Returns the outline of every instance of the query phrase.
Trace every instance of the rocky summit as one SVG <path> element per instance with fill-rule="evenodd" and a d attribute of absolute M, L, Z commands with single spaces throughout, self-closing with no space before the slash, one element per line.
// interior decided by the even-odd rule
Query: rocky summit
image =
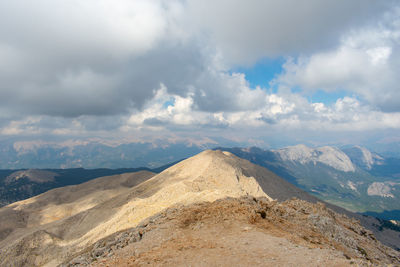
<path fill-rule="evenodd" d="M 351 264 L 367 265 L 400 264 L 399 253 L 377 241 L 373 233 L 365 228 L 355 219 L 336 213 L 306 193 L 264 168 L 253 164 L 228 152 L 208 150 L 175 165 L 158 174 L 144 171 L 100 178 L 78 185 L 55 189 L 29 199 L 11 204 L 0 209 L 0 266 L 139 266 L 148 264 L 164 266 L 191 265 L 197 266 L 222 265 L 286 265 L 295 264 L 300 266 L 329 265 L 345 266 Z"/>
<path fill-rule="evenodd" d="M 145 265 L 176 266 L 349 266 L 362 266 L 399 264 L 399 253 L 380 244 L 370 231 L 364 229 L 358 222 L 333 212 L 322 204 L 313 204 L 295 198 L 284 202 L 270 201 L 265 198 L 242 197 L 240 198 L 226 198 L 211 202 L 196 203 L 189 205 L 175 205 L 142 222 L 138 227 L 119 232 L 97 242 L 83 253 L 64 263 L 62 267 L 83 266 L 141 266 Z"/>

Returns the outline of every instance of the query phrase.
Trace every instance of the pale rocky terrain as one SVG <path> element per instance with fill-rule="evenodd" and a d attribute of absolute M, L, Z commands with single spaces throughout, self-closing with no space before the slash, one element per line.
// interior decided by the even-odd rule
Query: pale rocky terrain
<path fill-rule="evenodd" d="M 117 206 L 117 202 L 122 200 L 118 196 L 127 194 L 130 189 L 154 176 L 151 172 L 143 171 L 135 173 L 128 173 L 120 175 L 99 178 L 82 184 L 54 189 L 42 194 L 26 200 L 13 203 L 0 209 L 0 266 L 39 266 L 53 258 L 58 253 L 63 253 L 63 249 L 69 240 L 73 240 L 114 214 L 112 207 L 108 208 L 107 203 L 113 203 Z"/>
<path fill-rule="evenodd" d="M 185 206 L 178 205 L 168 209 L 142 222 L 138 227 L 117 233 L 97 242 L 83 253 L 64 263 L 62 267 L 81 266 L 95 266 L 99 267 L 112 266 L 352 266 L 387 266 L 400 264 L 399 253 L 379 243 L 370 232 L 366 230 L 355 221 L 329 210 L 322 203 L 314 204 L 296 199 L 289 200 L 281 203 L 263 198 L 243 197 L 241 198 L 230 198 L 209 202 L 197 203 Z"/>
<path fill-rule="evenodd" d="M 205 151 L 167 169 L 158 175 L 148 172 L 141 172 L 101 178 L 79 185 L 56 189 L 30 199 L 0 208 L 0 266 L 57 266 L 61 264 L 102 264 L 106 266 L 143 265 L 149 262 L 153 265 L 195 265 L 206 266 L 212 263 L 226 265 L 242 261 L 243 265 L 264 265 L 270 259 L 272 265 L 279 264 L 289 265 L 293 263 L 307 265 L 333 265 L 342 266 L 354 263 L 364 264 L 399 263 L 398 252 L 380 244 L 369 231 L 361 227 L 356 221 L 334 213 L 320 204 L 311 204 L 304 201 L 294 200 L 281 204 L 273 199 L 281 201 L 294 197 L 313 202 L 317 200 L 266 169 L 239 158 L 228 152 L 216 151 Z M 307 255 L 304 261 L 298 261 L 294 255 Z"/>
<path fill-rule="evenodd" d="M 400 183 L 390 182 L 375 182 L 370 185 L 369 186 L 367 192 L 369 196 L 377 196 L 386 197 L 395 198 L 395 197 L 392 192 L 392 190 L 395 190 L 394 186 L 400 185 Z"/>
<path fill-rule="evenodd" d="M 117 196 L 125 193 L 131 188 L 154 176 L 151 172 L 141 171 L 143 172 L 131 173 L 99 178 L 82 184 L 64 187 L 51 190 L 43 194 L 22 201 L 16 202 L 0 209 L 0 241 L 6 238 L 8 234 L 18 231 L 25 228 L 33 228 L 66 218 L 88 210 Z"/>
<path fill-rule="evenodd" d="M 10 205 L 0 209 L 0 215 L 8 218 L 0 225 L 3 238 L 0 242 L 0 265 L 5 266 L 56 266 L 66 258 L 100 239 L 119 231 L 133 227 L 143 220 L 177 203 L 188 204 L 204 201 L 212 201 L 227 197 L 239 197 L 249 195 L 271 199 L 261 188 L 254 177 L 244 174 L 235 157 L 226 152 L 216 151 L 206 151 L 179 163 L 151 178 L 153 174 L 149 173 L 145 175 L 141 171 L 141 182 L 127 190 L 120 190 L 118 182 L 115 190 L 102 190 L 94 189 L 91 194 L 87 192 L 92 184 L 86 184 L 70 187 L 65 195 L 70 196 L 70 191 L 76 191 L 75 195 L 65 199 L 60 198 L 62 188 L 50 191 L 36 197 Z M 96 183 L 94 179 L 88 183 Z M 99 197 L 105 201 L 98 201 Z M 101 184 L 107 187 L 107 183 Z M 135 181 L 135 177 L 130 177 Z"/>

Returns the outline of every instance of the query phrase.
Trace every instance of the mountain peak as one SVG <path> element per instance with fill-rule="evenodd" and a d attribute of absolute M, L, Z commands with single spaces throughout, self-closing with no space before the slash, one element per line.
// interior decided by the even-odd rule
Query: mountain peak
<path fill-rule="evenodd" d="M 324 164 L 341 171 L 348 172 L 354 172 L 355 168 L 352 162 L 348 156 L 344 152 L 339 149 L 335 147 L 327 146 L 316 148 L 310 148 L 303 144 L 299 144 L 301 145 L 291 146 L 274 151 L 280 156 L 283 161 L 289 161 L 298 162 L 302 164 L 313 163 L 313 164 L 320 163 Z"/>
<path fill-rule="evenodd" d="M 372 169 L 373 165 L 379 165 L 383 164 L 384 159 L 380 156 L 379 155 L 368 150 L 367 148 L 359 146 L 353 146 L 355 147 L 348 148 L 343 150 L 351 159 L 355 164 L 365 169 L 370 170 Z"/>
<path fill-rule="evenodd" d="M 155 178 L 164 179 L 164 177 L 169 177 L 165 182 L 181 182 L 190 187 L 195 192 L 199 192 L 203 191 L 203 196 L 208 193 L 209 200 L 215 200 L 216 195 L 223 195 L 233 197 L 249 195 L 271 199 L 261 188 L 254 177 L 245 175 L 241 166 L 241 159 L 229 152 L 218 150 L 207 150 L 196 155 L 173 166 L 156 176 Z"/>
<path fill-rule="evenodd" d="M 312 148 L 310 148 L 303 144 L 298 144 L 300 145 L 291 146 L 281 149 L 277 150 L 273 150 L 276 152 L 280 155 L 282 159 L 286 160 L 295 161 L 301 161 L 299 162 L 307 161 L 314 156 L 316 156 L 312 154 L 315 152 Z"/>

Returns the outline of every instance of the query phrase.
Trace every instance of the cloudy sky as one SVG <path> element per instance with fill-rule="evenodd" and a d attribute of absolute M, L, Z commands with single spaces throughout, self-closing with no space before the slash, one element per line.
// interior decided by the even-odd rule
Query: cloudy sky
<path fill-rule="evenodd" d="M 351 0 L 322 1 L 318 0 L 242 1 L 226 0 L 5 0 L 0 2 L 0 139 L 39 140 L 48 139 L 59 140 L 97 138 L 107 140 L 150 140 L 156 138 L 194 139 L 215 140 L 219 138 L 268 146 L 278 146 L 297 143 L 332 144 L 383 142 L 400 142 L 400 5 L 399 1 Z"/>

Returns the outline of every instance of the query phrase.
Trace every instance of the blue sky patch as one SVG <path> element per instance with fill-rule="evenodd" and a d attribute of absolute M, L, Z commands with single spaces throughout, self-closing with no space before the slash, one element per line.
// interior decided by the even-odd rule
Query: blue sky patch
<path fill-rule="evenodd" d="M 172 98 L 171 99 L 163 103 L 163 108 L 165 108 L 165 109 L 169 107 L 167 106 L 174 106 L 175 102 L 175 100 L 176 99 Z"/>
<path fill-rule="evenodd" d="M 345 91 L 343 91 L 327 92 L 322 90 L 318 90 L 311 95 L 307 97 L 309 101 L 310 102 L 315 103 L 320 102 L 328 105 L 331 104 L 335 103 L 337 100 L 337 99 L 345 97 L 345 96 L 349 96 L 349 93 Z"/>
<path fill-rule="evenodd" d="M 282 66 L 285 62 L 285 59 L 281 57 L 276 59 L 263 59 L 259 61 L 254 65 L 250 67 L 238 67 L 231 70 L 232 74 L 234 72 L 244 73 L 247 81 L 249 82 L 251 88 L 256 88 L 257 85 L 263 88 L 270 88 L 269 82 L 277 75 L 282 72 Z"/>

